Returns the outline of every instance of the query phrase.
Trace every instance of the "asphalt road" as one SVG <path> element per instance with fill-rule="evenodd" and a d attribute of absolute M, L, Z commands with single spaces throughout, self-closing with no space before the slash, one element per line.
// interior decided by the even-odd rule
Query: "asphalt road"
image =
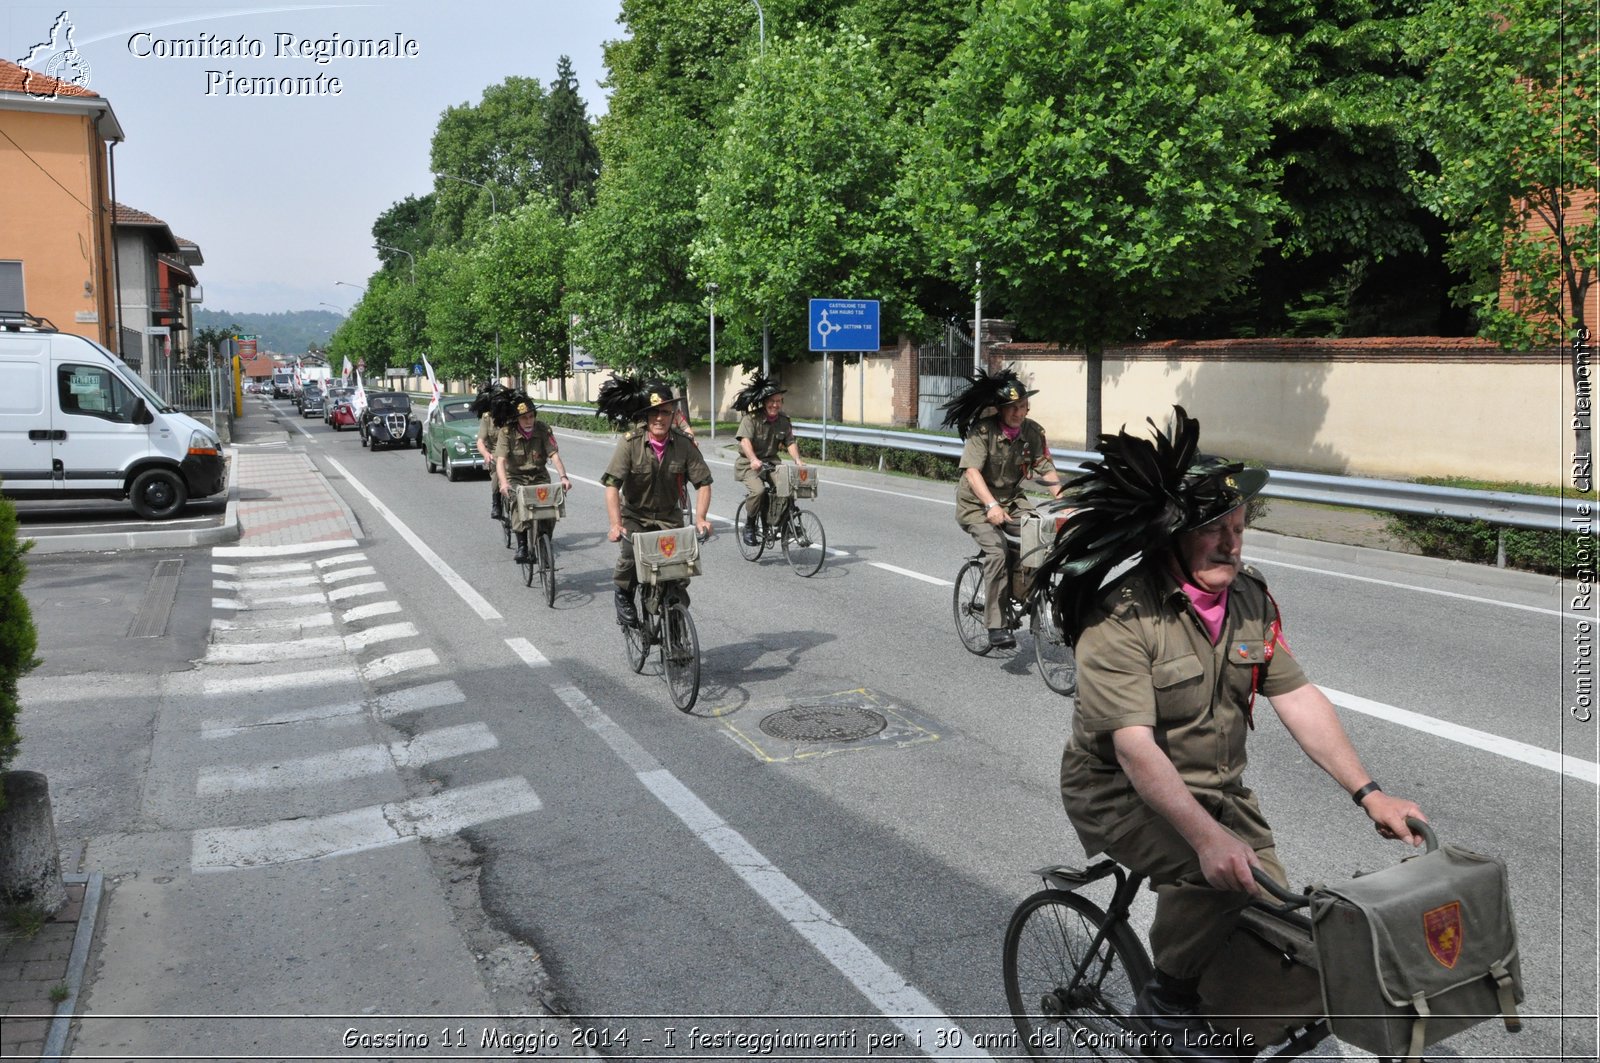
<path fill-rule="evenodd" d="M 428 765 L 412 782 L 420 790 L 523 775 L 541 798 L 538 810 L 476 826 L 466 836 L 483 859 L 482 901 L 497 923 L 536 947 L 574 1012 L 590 1016 L 599 1039 L 626 1027 L 634 1043 L 612 1055 L 662 1050 L 664 1031 L 797 1029 L 877 1041 L 875 1056 L 933 1054 L 940 1039 L 970 1056 L 977 1041 L 1009 1032 L 998 959 L 1007 914 L 1036 884 L 1032 869 L 1082 858 L 1061 810 L 1055 782 L 1072 703 L 1045 689 L 1024 635 L 1016 652 L 981 659 L 964 652 L 953 631 L 949 584 L 971 544 L 955 525 L 949 486 L 828 468 L 814 504 L 835 553 L 814 579 L 799 579 L 778 556 L 745 563 L 724 519 L 692 592 L 704 662 L 701 700 L 689 716 L 674 710 L 659 676 L 628 671 L 610 600 L 615 545 L 606 542 L 601 474 L 614 441 L 558 431 L 574 487 L 556 535 L 560 592 L 552 610 L 524 585 L 487 514 L 487 483 L 427 475 L 417 450 L 365 451 L 354 436 L 290 416 L 283 418 L 364 526 L 365 551 L 474 713 L 499 739 L 494 748 Z M 1528 1029 L 1515 1040 L 1486 1024 L 1448 1043 L 1458 1054 L 1498 1058 L 1594 1054 L 1596 729 L 1566 713 L 1576 624 L 1562 615 L 1557 581 L 1408 558 L 1340 559 L 1261 533 L 1245 542 L 1284 611 L 1288 640 L 1314 680 L 1332 691 L 1375 779 L 1423 804 L 1444 840 L 1506 858 L 1511 870 L 1528 996 Z M 1345 796 L 1304 757 L 1269 712 L 1252 740 L 1251 772 L 1295 881 L 1333 880 L 1396 862 L 1403 848 L 1379 840 Z M 852 706 L 881 714 L 886 729 L 864 742 L 798 744 L 770 737 L 760 726 L 772 713 L 804 703 Z M 713 515 L 729 518 L 743 492 L 715 456 Z M 449 705 L 408 718 L 418 731 L 454 722 Z"/>

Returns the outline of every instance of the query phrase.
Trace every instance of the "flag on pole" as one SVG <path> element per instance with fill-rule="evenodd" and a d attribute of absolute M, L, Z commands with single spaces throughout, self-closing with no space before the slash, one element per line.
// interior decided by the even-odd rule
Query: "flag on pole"
<path fill-rule="evenodd" d="M 431 399 L 427 411 L 427 416 L 430 417 L 440 404 L 441 396 L 441 390 L 427 356 L 423 354 L 422 361 L 430 387 Z"/>
<path fill-rule="evenodd" d="M 347 355 L 343 361 L 341 373 L 342 382 L 348 386 L 353 374 L 354 369 Z"/>
<path fill-rule="evenodd" d="M 364 387 L 364 381 L 359 373 L 357 379 L 356 389 L 352 399 L 352 407 L 355 413 L 358 418 L 367 407 L 367 399 Z"/>

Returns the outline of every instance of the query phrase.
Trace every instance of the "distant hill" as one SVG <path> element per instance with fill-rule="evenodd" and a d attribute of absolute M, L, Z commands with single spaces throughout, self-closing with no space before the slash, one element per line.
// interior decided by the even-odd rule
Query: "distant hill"
<path fill-rule="evenodd" d="M 344 318 L 329 310 L 309 310 L 271 313 L 235 313 L 196 307 L 194 317 L 195 328 L 221 328 L 237 326 L 240 335 L 257 335 L 259 351 L 297 355 L 305 353 L 310 345 L 324 346 Z"/>

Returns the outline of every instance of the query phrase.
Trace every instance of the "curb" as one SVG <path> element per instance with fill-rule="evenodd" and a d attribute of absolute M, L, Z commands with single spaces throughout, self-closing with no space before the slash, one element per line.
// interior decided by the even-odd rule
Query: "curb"
<path fill-rule="evenodd" d="M 241 535 L 238 520 L 238 462 L 230 455 L 226 505 L 221 526 L 193 529 L 156 529 L 127 532 L 99 532 L 56 534 L 39 537 L 25 537 L 34 544 L 29 552 L 36 554 L 96 552 L 149 549 L 172 549 L 236 541 Z"/>
<path fill-rule="evenodd" d="M 71 992 L 58 1006 L 45 1041 L 40 1063 L 60 1063 L 74 1018 L 98 915 L 98 910 L 103 890 L 103 876 L 99 871 L 88 874 L 68 874 L 62 876 L 65 884 L 85 883 L 85 891 L 68 965 L 66 982 Z"/>

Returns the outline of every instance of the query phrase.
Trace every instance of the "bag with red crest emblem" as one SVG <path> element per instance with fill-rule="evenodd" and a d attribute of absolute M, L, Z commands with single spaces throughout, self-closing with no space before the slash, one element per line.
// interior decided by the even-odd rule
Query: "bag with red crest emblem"
<path fill-rule="evenodd" d="M 1342 1041 L 1381 1056 L 1417 1060 L 1424 1047 L 1487 1019 L 1499 1017 L 1511 1033 L 1521 1029 L 1516 1005 L 1524 1000 L 1517 938 L 1503 861 L 1436 841 L 1431 831 L 1424 832 L 1429 850 L 1387 869 L 1332 886 L 1312 887 L 1311 917 L 1323 988 L 1323 1001 L 1334 1034 Z"/>

